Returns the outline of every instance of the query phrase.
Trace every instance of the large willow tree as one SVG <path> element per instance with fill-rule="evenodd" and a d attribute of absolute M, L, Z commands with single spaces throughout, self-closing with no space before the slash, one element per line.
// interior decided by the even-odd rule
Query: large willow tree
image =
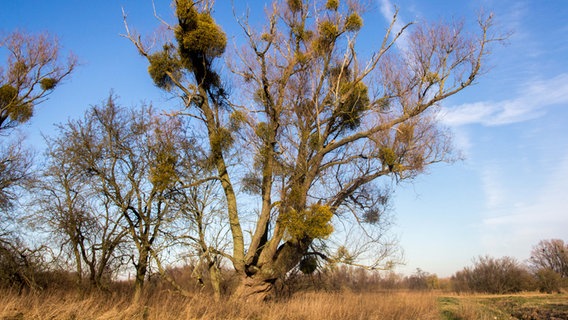
<path fill-rule="evenodd" d="M 212 1 L 176 0 L 174 6 L 178 24 L 168 27 L 173 33 L 172 41 L 166 41 L 160 50 L 152 50 L 127 28 L 127 36 L 149 63 L 148 72 L 157 86 L 179 97 L 186 108 L 178 114 L 193 116 L 195 128 L 203 131 L 211 165 L 217 173 L 214 177 L 222 187 L 232 242 L 231 250 L 218 252 L 231 262 L 242 281 L 235 295 L 244 299 L 266 299 L 289 271 L 313 257 L 379 266 L 379 261 L 356 261 L 357 256 L 344 247 L 339 247 L 335 257 L 324 251 L 335 232 L 345 234 L 351 226 L 358 226 L 371 243 L 380 238 L 388 194 L 383 181 L 401 181 L 414 178 L 432 164 L 452 158 L 448 135 L 436 123 L 436 105 L 474 83 L 482 68 L 489 44 L 496 40 L 491 35 L 491 18 L 480 19 L 477 34 L 467 34 L 461 24 L 421 24 L 394 29 L 399 24 L 395 15 L 383 38 L 372 44 L 377 49 L 363 59 L 358 54 L 357 37 L 363 30 L 364 22 L 358 1 L 334 0 L 299 0 L 273 1 L 263 28 L 254 29 L 245 19 L 239 19 L 246 42 L 245 47 L 235 52 L 230 68 L 238 78 L 230 92 L 242 94 L 232 96 L 224 85 L 219 69 L 227 47 L 227 35 L 212 17 Z M 237 193 L 240 189 L 253 195 L 246 198 L 258 200 L 258 213 L 251 224 Z"/>

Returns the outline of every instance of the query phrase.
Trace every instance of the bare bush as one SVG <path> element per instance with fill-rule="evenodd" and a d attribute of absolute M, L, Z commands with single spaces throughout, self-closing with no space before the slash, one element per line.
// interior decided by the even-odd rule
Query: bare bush
<path fill-rule="evenodd" d="M 455 274 L 452 278 L 454 289 L 459 292 L 466 291 L 501 294 L 517 292 L 534 289 L 534 281 L 528 269 L 520 264 L 516 259 L 510 257 L 494 258 L 487 256 L 483 256 L 474 260 L 474 267 L 467 267 Z"/>

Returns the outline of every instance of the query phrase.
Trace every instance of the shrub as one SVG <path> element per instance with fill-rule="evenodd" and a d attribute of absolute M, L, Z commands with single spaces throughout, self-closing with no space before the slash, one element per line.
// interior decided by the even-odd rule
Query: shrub
<path fill-rule="evenodd" d="M 40 288 L 36 279 L 42 270 L 41 263 L 41 254 L 40 250 L 32 250 L 24 246 L 16 240 L 3 238 L 0 238 L 0 288 L 12 288 L 16 289 L 20 292 L 25 289 L 36 290 Z"/>
<path fill-rule="evenodd" d="M 560 274 L 551 269 L 545 268 L 537 271 L 535 274 L 538 289 L 541 292 L 551 293 L 556 292 L 561 293 L 561 285 L 562 279 Z"/>
<path fill-rule="evenodd" d="M 459 291 L 468 291 L 497 294 L 512 293 L 534 289 L 534 280 L 528 270 L 513 258 L 509 257 L 495 258 L 486 256 L 475 259 L 473 268 L 465 268 L 461 271 L 457 272 L 452 278 L 454 290 Z"/>

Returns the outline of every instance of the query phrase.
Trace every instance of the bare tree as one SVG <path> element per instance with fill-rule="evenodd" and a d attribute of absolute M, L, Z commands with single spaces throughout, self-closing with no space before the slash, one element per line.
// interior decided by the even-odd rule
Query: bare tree
<path fill-rule="evenodd" d="M 221 296 L 222 273 L 221 272 L 222 258 L 221 251 L 229 246 L 227 238 L 228 227 L 221 210 L 225 205 L 224 199 L 219 196 L 219 185 L 216 177 L 211 175 L 211 165 L 207 154 L 198 144 L 199 137 L 188 137 L 179 146 L 179 161 L 177 165 L 177 182 L 172 193 L 172 206 L 170 210 L 176 213 L 164 233 L 167 240 L 163 244 L 163 252 L 178 251 L 180 257 L 191 262 L 193 269 L 192 275 L 202 288 L 209 287 L 213 292 L 215 298 L 219 300 Z M 163 277 L 181 293 L 185 295 L 190 294 L 183 288 L 170 276 L 161 261 L 166 259 L 156 258 L 156 263 Z"/>
<path fill-rule="evenodd" d="M 235 53 L 238 58 L 230 67 L 245 87 L 241 93 L 250 95 L 244 103 L 231 98 L 223 83 L 215 61 L 225 53 L 227 36 L 212 17 L 212 1 L 176 0 L 177 25 L 168 27 L 173 33 L 174 42 L 166 41 L 160 49 L 146 45 L 136 33 L 130 30 L 125 17 L 126 35 L 149 62 L 148 71 L 157 86 L 179 97 L 186 108 L 178 113 L 192 117 L 196 128 L 202 128 L 207 137 L 205 146 L 223 191 L 232 244 L 232 252 L 222 252 L 243 280 L 235 295 L 243 299 L 264 300 L 272 293 L 276 282 L 298 265 L 308 253 L 315 254 L 320 247 L 313 244 L 332 240 L 334 228 L 344 225 L 359 227 L 368 244 L 381 243 L 385 210 L 389 194 L 384 182 L 411 180 L 433 163 L 452 160 L 450 140 L 447 132 L 436 123 L 436 107 L 444 100 L 474 83 L 480 73 L 491 43 L 498 40 L 492 34 L 492 16 L 479 19 L 479 32 L 474 36 L 467 34 L 462 24 L 446 23 L 417 25 L 410 31 L 410 24 L 394 31 L 398 19 L 395 15 L 382 41 L 368 60 L 360 58 L 356 50 L 357 38 L 363 27 L 362 10 L 357 1 L 273 1 L 264 27 L 256 31 L 245 18 L 239 19 L 248 45 Z M 238 184 L 255 195 L 260 210 L 253 223 L 247 223 L 237 197 Z M 345 261 L 357 264 L 357 255 L 340 248 Z M 237 147 L 247 151 L 254 156 L 244 159 L 235 157 Z M 404 46 L 394 46 L 403 34 L 407 34 Z M 370 261 L 369 268 L 381 268 L 381 261 Z M 245 231 L 250 228 L 250 236 L 245 237 Z"/>
<path fill-rule="evenodd" d="M 22 145 L 22 137 L 11 137 L 14 128 L 21 124 L 26 122 L 32 117 L 35 106 L 46 100 L 49 95 L 58 84 L 71 74 L 77 63 L 75 57 L 71 56 L 63 63 L 59 53 L 60 47 L 57 40 L 46 34 L 36 35 L 31 35 L 20 32 L 13 32 L 5 36 L 0 36 L 0 51 L 7 62 L 0 64 L 0 241 L 3 251 L 2 255 L 6 257 L 11 253 L 23 263 L 13 264 L 18 267 L 17 274 L 24 278 L 31 253 L 38 252 L 24 246 L 20 239 L 20 234 L 14 230 L 15 215 L 13 213 L 14 205 L 18 199 L 23 188 L 28 186 L 33 177 L 31 170 L 33 162 L 33 153 Z M 25 281 L 30 287 L 32 284 L 29 278 Z"/>
<path fill-rule="evenodd" d="M 228 246 L 225 236 L 228 230 L 225 221 L 221 215 L 221 207 L 224 203 L 218 198 L 217 185 L 212 182 L 191 188 L 185 189 L 184 195 L 185 197 L 181 211 L 183 215 L 182 226 L 183 234 L 181 238 L 189 240 L 186 244 L 193 248 L 197 264 L 194 272 L 195 276 L 200 283 L 204 284 L 202 273 L 204 272 L 208 279 L 216 299 L 220 299 L 221 293 L 221 266 L 222 256 L 218 253 Z"/>
<path fill-rule="evenodd" d="M 527 268 L 519 263 L 516 259 L 509 257 L 494 258 L 487 256 L 481 256 L 474 260 L 473 268 L 467 267 L 452 276 L 452 281 L 456 290 L 461 291 L 466 291 L 501 294 L 532 290 L 534 289 L 533 284 L 533 279 Z"/>
<path fill-rule="evenodd" d="M 12 234 L 8 235 L 0 233 L 0 287 L 16 289 L 21 293 L 25 288 L 35 292 L 41 289 L 36 277 L 40 272 L 45 270 L 43 258 L 46 253 L 44 247 L 32 248 L 28 247 L 23 241 Z"/>
<path fill-rule="evenodd" d="M 119 250 L 125 239 L 128 229 L 124 227 L 122 213 L 109 203 L 108 198 L 102 197 L 94 191 L 89 183 L 89 175 L 77 165 L 73 148 L 71 137 L 67 136 L 65 127 L 61 127 L 61 136 L 53 139 L 46 138 L 49 147 L 46 156 L 48 160 L 34 189 L 35 194 L 34 198 L 39 210 L 32 216 L 36 223 L 53 235 L 52 239 L 62 247 L 68 249 L 76 270 L 78 286 L 84 287 L 83 279 L 86 275 L 89 286 L 101 289 L 105 286 L 104 280 L 111 277 L 110 270 L 119 266 Z"/>
<path fill-rule="evenodd" d="M 70 55 L 66 63 L 62 63 L 59 53 L 60 47 L 57 41 L 45 34 L 36 36 L 18 32 L 14 32 L 0 39 L 0 50 L 6 51 L 7 60 L 4 67 L 0 66 L 0 136 L 9 134 L 10 130 L 27 121 L 32 117 L 34 108 L 38 104 L 44 101 L 57 85 L 73 71 L 76 65 L 76 59 Z M 29 177 L 31 162 L 31 153 L 22 148 L 21 139 L 12 142 L 2 139 L 0 143 L 0 210 L 7 208 L 14 199 L 14 188 L 26 181 Z"/>
<path fill-rule="evenodd" d="M 18 199 L 18 187 L 21 187 L 27 184 L 32 178 L 31 170 L 32 164 L 33 154 L 22 145 L 22 139 L 19 139 L 6 144 L 4 144 L 0 140 L 0 212 L 8 212 L 13 205 L 14 201 Z"/>
<path fill-rule="evenodd" d="M 439 289 L 439 282 L 438 278 L 436 274 L 432 274 L 421 269 L 417 268 L 415 273 L 405 278 L 404 281 L 407 287 L 412 290 L 428 290 Z"/>
<path fill-rule="evenodd" d="M 132 254 L 131 258 L 136 270 L 136 299 L 143 289 L 152 257 L 157 257 L 156 249 L 160 246 L 166 226 L 176 214 L 171 209 L 175 193 L 174 186 L 178 180 L 177 166 L 180 160 L 178 150 L 183 150 L 182 122 L 174 118 L 159 117 L 151 107 L 143 107 L 136 110 L 129 110 L 116 105 L 114 96 L 110 96 L 103 106 L 96 106 L 88 110 L 83 120 L 70 121 L 61 128 L 62 135 L 67 140 L 65 154 L 85 177 L 88 187 L 102 199 L 100 205 L 117 211 L 132 243 L 135 247 L 136 255 Z"/>
<path fill-rule="evenodd" d="M 551 239 L 549 240 L 543 240 L 538 243 L 538 245 L 534 246 L 531 252 L 530 262 L 535 271 L 542 269 L 549 269 L 559 274 L 563 278 L 568 278 L 568 244 L 565 244 L 563 240 L 559 239 Z"/>

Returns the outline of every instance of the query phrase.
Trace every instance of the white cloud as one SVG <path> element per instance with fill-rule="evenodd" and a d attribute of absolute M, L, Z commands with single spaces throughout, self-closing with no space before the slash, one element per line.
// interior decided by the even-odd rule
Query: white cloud
<path fill-rule="evenodd" d="M 452 142 L 453 140 L 454 145 L 459 151 L 459 155 L 466 158 L 466 159 L 471 157 L 471 150 L 473 146 L 470 135 L 467 131 L 467 128 L 463 127 L 454 127 L 453 130 L 453 137 Z"/>
<path fill-rule="evenodd" d="M 548 107 L 564 103 L 568 103 L 568 73 L 563 73 L 553 78 L 545 80 L 535 81 L 525 85 L 519 90 L 521 92 L 518 97 L 496 102 L 486 101 L 464 104 L 449 108 L 444 108 L 440 117 L 445 124 L 454 127 L 471 124 L 481 124 L 487 126 L 495 126 L 521 122 L 537 118 L 545 114 Z"/>

